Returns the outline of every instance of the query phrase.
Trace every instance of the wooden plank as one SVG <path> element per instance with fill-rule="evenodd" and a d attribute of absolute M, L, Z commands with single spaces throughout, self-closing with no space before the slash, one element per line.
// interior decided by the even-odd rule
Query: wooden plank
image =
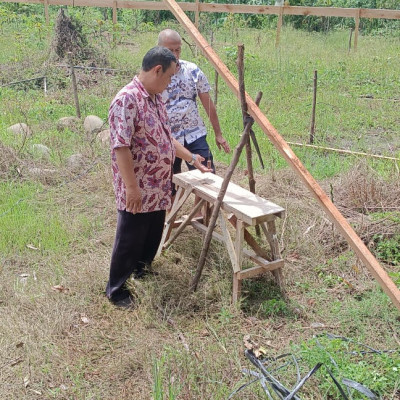
<path fill-rule="evenodd" d="M 210 13 L 219 12 L 254 14 L 279 15 L 280 6 L 235 5 L 227 4 L 199 3 L 199 12 L 208 12 Z M 351 8 L 319 7 L 285 6 L 284 15 L 293 15 L 339 17 L 355 18 L 357 9 Z M 123 0 L 118 2 L 118 8 L 153 10 L 169 10 L 168 6 L 160 1 L 135 1 Z M 113 0 L 49 0 L 50 5 L 84 6 L 101 7 L 112 7 Z M 361 9 L 360 18 L 391 19 L 400 19 L 400 10 L 386 9 Z M 45 0 L 0 0 L 0 2 L 5 2 L 35 4 L 43 4 Z M 195 3 L 179 2 L 179 6 L 185 11 L 192 11 L 196 12 L 197 8 Z"/>
<path fill-rule="evenodd" d="M 363 18 L 386 19 L 400 19 L 400 10 L 394 10 L 374 9 L 361 9 L 360 12 L 360 17 Z"/>
<path fill-rule="evenodd" d="M 329 198 L 309 172 L 303 165 L 299 159 L 262 112 L 250 96 L 246 93 L 246 99 L 249 113 L 267 135 L 271 141 L 305 185 L 352 248 L 369 270 L 395 305 L 400 310 L 400 291 L 372 254 Z M 227 67 L 220 59 L 204 38 L 174 0 L 164 0 L 171 11 L 200 48 L 202 49 L 204 54 L 214 67 L 219 73 L 237 97 L 239 97 L 239 90 L 237 80 Z"/>
<path fill-rule="evenodd" d="M 284 260 L 279 260 L 268 262 L 264 262 L 266 263 L 262 264 L 262 259 L 258 258 L 261 259 L 257 261 L 256 262 L 254 258 L 249 256 L 249 258 L 258 264 L 260 265 L 255 267 L 254 267 L 243 270 L 239 272 L 238 277 L 239 280 L 246 279 L 258 276 L 263 274 L 269 271 L 270 272 L 282 268 L 284 264 Z M 254 255 L 254 257 L 258 257 L 256 256 Z"/>
<path fill-rule="evenodd" d="M 276 216 L 282 216 L 284 209 L 280 206 L 257 195 L 231 182 L 230 181 L 221 207 L 225 212 L 232 213 L 247 224 L 254 226 L 260 221 L 264 221 L 272 219 Z M 173 180 L 175 184 L 188 190 L 190 189 L 198 196 L 205 199 L 212 204 L 216 201 L 223 181 L 223 178 L 211 173 L 202 173 L 198 170 L 194 170 L 174 175 Z"/>

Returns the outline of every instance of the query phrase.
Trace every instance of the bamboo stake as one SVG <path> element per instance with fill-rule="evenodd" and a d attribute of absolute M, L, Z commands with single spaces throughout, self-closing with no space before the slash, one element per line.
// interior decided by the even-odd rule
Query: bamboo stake
<path fill-rule="evenodd" d="M 223 200 L 231 178 L 235 168 L 239 160 L 241 152 L 249 137 L 249 133 L 254 121 L 251 119 L 246 125 L 239 143 L 236 147 L 234 151 L 233 157 L 222 182 L 221 187 L 214 205 L 211 217 L 203 243 L 203 247 L 199 259 L 195 275 L 191 284 L 191 290 L 196 291 L 205 263 L 206 258 L 212 237 L 212 236 Z M 259 92 L 256 99 L 256 105 L 261 101 L 262 93 Z"/>
<path fill-rule="evenodd" d="M 380 159 L 382 159 L 394 161 L 399 161 L 400 163 L 400 158 L 398 158 L 386 156 L 377 155 L 368 153 L 351 151 L 349 150 L 333 148 L 314 145 L 300 143 L 292 142 L 288 142 L 290 141 L 286 142 L 291 145 L 311 148 L 324 151 L 332 151 L 345 154 L 358 156 L 362 156 Z"/>
<path fill-rule="evenodd" d="M 69 51 L 68 55 L 68 59 L 71 77 L 72 85 L 73 89 L 74 99 L 77 117 L 81 119 L 81 115 L 79 102 L 77 85 L 76 78 L 73 65 L 71 53 Z"/>
<path fill-rule="evenodd" d="M 378 282 L 387 295 L 390 297 L 394 305 L 400 310 L 400 291 L 363 242 L 355 232 L 351 226 L 331 201 L 319 185 L 275 128 L 261 111 L 250 96 L 246 93 L 246 99 L 250 115 L 251 115 L 284 158 L 310 191 L 321 207 L 335 225 L 358 256 Z M 235 95 L 239 96 L 238 83 L 233 75 L 210 46 L 176 2 L 175 0 L 163 0 L 169 9 L 183 26 L 187 32 L 195 41 L 203 51 L 204 54 L 207 58 L 218 71 Z"/>
<path fill-rule="evenodd" d="M 350 28 L 349 42 L 348 45 L 348 52 L 349 54 L 351 50 L 352 36 L 353 32 L 353 28 Z"/>
<path fill-rule="evenodd" d="M 314 144 L 315 126 L 315 120 L 316 104 L 317 84 L 317 70 L 314 71 L 313 89 L 313 93 L 312 112 L 311 120 L 310 133 L 310 144 Z"/>

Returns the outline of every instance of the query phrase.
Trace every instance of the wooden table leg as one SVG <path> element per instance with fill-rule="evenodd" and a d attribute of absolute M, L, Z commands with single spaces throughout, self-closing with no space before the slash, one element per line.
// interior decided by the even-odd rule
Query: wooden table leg
<path fill-rule="evenodd" d="M 239 272 L 238 274 L 237 272 L 233 274 L 233 284 L 232 299 L 233 303 L 236 303 L 240 297 L 241 293 L 241 289 L 242 281 L 239 279 L 238 278 Z"/>
<path fill-rule="evenodd" d="M 243 256 L 244 234 L 244 224 L 242 220 L 237 219 L 236 224 L 236 232 L 235 245 L 235 260 L 236 262 L 234 266 L 233 287 L 232 299 L 234 303 L 237 301 L 240 296 L 241 288 L 241 281 L 242 280 L 238 279 L 242 264 Z"/>
<path fill-rule="evenodd" d="M 279 244 L 276 232 L 275 221 L 273 220 L 261 224 L 262 229 L 264 233 L 271 248 L 271 254 L 273 260 L 277 260 L 281 259 L 280 249 L 279 248 Z M 283 295 L 285 295 L 285 289 L 283 275 L 282 270 L 283 269 L 279 268 L 272 271 L 274 277 L 277 284 L 280 288 Z"/>
<path fill-rule="evenodd" d="M 161 241 L 156 255 L 159 256 L 163 249 L 164 243 L 168 240 L 172 230 L 175 220 L 180 209 L 184 203 L 191 193 L 191 190 L 189 189 L 184 190 L 182 187 L 179 187 L 175 196 L 175 199 L 170 211 L 167 215 L 165 224 Z"/>

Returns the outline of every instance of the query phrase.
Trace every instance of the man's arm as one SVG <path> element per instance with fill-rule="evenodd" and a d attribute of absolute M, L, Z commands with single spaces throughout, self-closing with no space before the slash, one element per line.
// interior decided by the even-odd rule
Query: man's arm
<path fill-rule="evenodd" d="M 126 211 L 130 212 L 135 214 L 141 211 L 142 207 L 142 198 L 140 189 L 137 183 L 136 176 L 134 170 L 132 155 L 129 147 L 120 147 L 115 149 L 116 159 L 117 164 L 123 181 L 126 187 Z"/>
<path fill-rule="evenodd" d="M 192 153 L 188 150 L 174 138 L 172 138 L 173 144 L 175 148 L 176 152 L 176 156 L 188 162 L 192 161 Z M 212 169 L 209 169 L 201 163 L 204 159 L 203 157 L 197 154 L 195 155 L 196 159 L 193 165 L 202 172 L 212 172 Z"/>
<path fill-rule="evenodd" d="M 229 145 L 223 137 L 220 126 L 218 117 L 215 106 L 208 92 L 203 93 L 198 93 L 198 95 L 211 123 L 215 134 L 216 142 L 218 149 L 222 147 L 225 153 L 229 153 L 230 149 Z"/>

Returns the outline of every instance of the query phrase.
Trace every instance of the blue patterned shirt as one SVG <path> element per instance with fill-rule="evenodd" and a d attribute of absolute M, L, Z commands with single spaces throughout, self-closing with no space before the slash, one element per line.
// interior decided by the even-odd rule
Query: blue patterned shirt
<path fill-rule="evenodd" d="M 207 134 L 205 125 L 199 113 L 196 101 L 198 93 L 206 93 L 210 91 L 210 85 L 205 75 L 196 64 L 183 60 L 179 60 L 179 69 L 172 79 L 170 84 L 162 94 L 162 97 L 167 109 L 171 131 L 175 139 L 184 145 L 184 139 L 187 143 L 191 143 L 199 138 Z"/>

